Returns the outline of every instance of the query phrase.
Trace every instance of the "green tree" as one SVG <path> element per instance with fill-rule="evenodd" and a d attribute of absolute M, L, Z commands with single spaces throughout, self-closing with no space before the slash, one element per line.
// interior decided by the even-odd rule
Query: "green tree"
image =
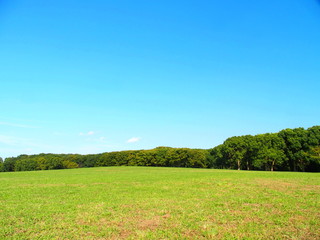
<path fill-rule="evenodd" d="M 219 168 L 221 169 L 228 168 L 226 159 L 225 159 L 223 154 L 224 152 L 224 145 L 222 144 L 219 145 L 209 150 L 210 154 L 209 165 L 209 167 L 214 168 Z"/>
<path fill-rule="evenodd" d="M 77 163 L 79 167 L 91 167 L 98 166 L 98 161 L 99 157 L 103 154 L 90 154 L 86 155 L 83 155 L 77 159 Z"/>
<path fill-rule="evenodd" d="M 223 155 L 226 160 L 228 164 L 231 168 L 235 168 L 239 170 L 241 170 L 244 160 L 246 156 L 247 148 L 247 142 L 244 140 L 249 136 L 235 136 L 237 137 L 232 137 L 227 139 L 223 144 Z"/>
<path fill-rule="evenodd" d="M 320 126 L 314 126 L 307 129 L 308 140 L 308 143 L 311 147 L 318 146 L 320 145 Z"/>
<path fill-rule="evenodd" d="M 269 170 L 274 171 L 275 167 L 282 164 L 286 159 L 286 154 L 285 156 L 284 149 L 285 145 L 283 139 L 278 136 L 278 134 L 264 134 L 257 136 L 257 138 L 260 143 L 259 148 L 255 157 L 254 164 L 256 167 L 260 168 L 265 167 L 265 170 Z"/>
<path fill-rule="evenodd" d="M 4 170 L 3 164 L 3 160 L 0 156 L 0 172 L 3 172 Z"/>
<path fill-rule="evenodd" d="M 245 145 L 246 150 L 244 153 L 243 161 L 245 166 L 247 170 L 251 170 L 253 167 L 253 162 L 256 156 L 260 146 L 259 143 L 257 136 L 246 135 L 242 137 Z"/>
<path fill-rule="evenodd" d="M 38 169 L 38 165 L 36 161 L 30 158 L 24 158 L 17 160 L 15 164 L 14 170 L 17 171 L 33 171 Z"/>
<path fill-rule="evenodd" d="M 308 153 L 307 154 L 309 155 L 310 159 L 309 165 L 307 166 L 307 170 L 310 171 L 315 172 L 319 172 L 320 170 L 320 145 L 318 146 L 312 147 Z"/>
<path fill-rule="evenodd" d="M 169 147 L 158 147 L 154 149 L 155 151 L 155 166 L 169 166 L 169 160 L 167 156 L 169 149 L 172 149 Z"/>
<path fill-rule="evenodd" d="M 4 162 L 3 163 L 3 171 L 7 172 L 14 171 L 14 166 L 17 160 L 17 159 L 12 157 L 10 158 L 6 158 Z"/>
<path fill-rule="evenodd" d="M 46 157 L 44 156 L 38 155 L 40 156 L 36 156 L 35 159 L 35 160 L 38 164 L 38 170 L 48 170 L 49 168 L 49 167 Z"/>
<path fill-rule="evenodd" d="M 79 167 L 77 163 L 72 161 L 67 160 L 63 160 L 65 161 L 62 161 L 62 166 L 64 169 L 68 169 L 77 168 Z"/>
<path fill-rule="evenodd" d="M 206 150 L 200 149 L 188 149 L 187 151 L 188 157 L 186 165 L 186 167 L 197 168 L 207 168 L 207 161 L 209 154 L 210 153 Z"/>
<path fill-rule="evenodd" d="M 46 162 L 48 166 L 48 170 L 57 169 L 62 169 L 63 167 L 62 160 L 63 162 L 62 158 L 56 155 L 48 155 L 46 161 Z"/>
<path fill-rule="evenodd" d="M 310 149 L 308 134 L 308 132 L 302 128 L 296 128 L 294 129 L 285 129 L 281 131 L 280 131 L 278 135 L 284 140 L 285 146 L 284 151 L 289 161 L 290 170 L 292 171 L 296 171 L 298 170 L 303 171 L 308 161 L 308 157 L 305 153 Z"/>

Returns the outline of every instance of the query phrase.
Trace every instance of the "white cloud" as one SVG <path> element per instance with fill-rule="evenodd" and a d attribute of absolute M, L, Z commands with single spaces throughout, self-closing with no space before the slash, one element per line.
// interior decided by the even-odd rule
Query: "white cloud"
<path fill-rule="evenodd" d="M 141 138 L 137 137 L 134 137 L 130 138 L 128 141 L 127 139 L 127 143 L 134 143 L 140 141 Z"/>
<path fill-rule="evenodd" d="M 79 136 L 91 136 L 95 134 L 95 132 L 94 131 L 90 131 L 86 133 L 81 132 L 80 131 Z"/>

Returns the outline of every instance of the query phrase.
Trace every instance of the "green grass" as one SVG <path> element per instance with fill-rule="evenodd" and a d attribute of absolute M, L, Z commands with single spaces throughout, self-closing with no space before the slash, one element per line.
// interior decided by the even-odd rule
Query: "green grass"
<path fill-rule="evenodd" d="M 102 168 L 61 170 L 28 172 L 0 173 L 0 239 L 320 239 L 320 173 L 262 172 L 198 169 L 130 167 L 108 167 Z"/>

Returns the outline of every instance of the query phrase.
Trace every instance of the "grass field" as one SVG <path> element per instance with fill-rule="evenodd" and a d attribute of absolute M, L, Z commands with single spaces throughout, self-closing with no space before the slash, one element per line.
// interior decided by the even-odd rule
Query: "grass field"
<path fill-rule="evenodd" d="M 125 167 L 108 167 L 102 168 L 60 170 L 29 172 L 0 173 L 0 239 L 320 239 L 320 173 L 266 172 L 257 172 L 222 170 L 169 168 Z"/>

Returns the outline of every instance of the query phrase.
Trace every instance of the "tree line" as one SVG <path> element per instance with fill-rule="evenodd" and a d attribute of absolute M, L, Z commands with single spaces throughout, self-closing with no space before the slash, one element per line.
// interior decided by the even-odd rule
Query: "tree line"
<path fill-rule="evenodd" d="M 146 166 L 169 167 L 210 168 L 235 169 L 241 170 L 298 171 L 307 171 L 320 172 L 320 126 L 315 126 L 307 129 L 301 128 L 289 129 L 285 129 L 277 133 L 270 133 L 255 135 L 236 136 L 228 138 L 224 143 L 211 149 L 200 149 L 159 147 L 149 150 L 138 150 L 111 152 L 107 152 L 99 154 L 79 155 L 81 154 L 53 154 L 21 155 L 17 157 L 6 158 L 4 161 L 0 158 L 0 172 L 44 170 L 108 166 Z"/>
<path fill-rule="evenodd" d="M 207 162 L 210 154 L 208 150 L 198 149 L 180 148 L 159 147 L 149 150 L 135 150 L 127 151 L 109 152 L 98 154 L 81 155 L 79 154 L 43 154 L 45 153 L 34 155 L 21 155 L 17 157 L 6 158 L 4 162 L 1 164 L 0 171 L 21 171 L 44 170 L 86 167 L 115 166 L 147 166 L 170 167 L 180 167 L 203 168 L 208 167 Z"/>
<path fill-rule="evenodd" d="M 307 129 L 302 128 L 288 129 L 284 129 L 277 133 L 270 133 L 255 135 L 256 136 L 248 135 L 228 138 L 224 143 L 212 149 L 210 153 L 214 160 L 216 168 L 223 168 L 255 170 L 263 170 L 298 171 L 307 171 L 320 172 L 320 126 L 315 126 Z"/>

